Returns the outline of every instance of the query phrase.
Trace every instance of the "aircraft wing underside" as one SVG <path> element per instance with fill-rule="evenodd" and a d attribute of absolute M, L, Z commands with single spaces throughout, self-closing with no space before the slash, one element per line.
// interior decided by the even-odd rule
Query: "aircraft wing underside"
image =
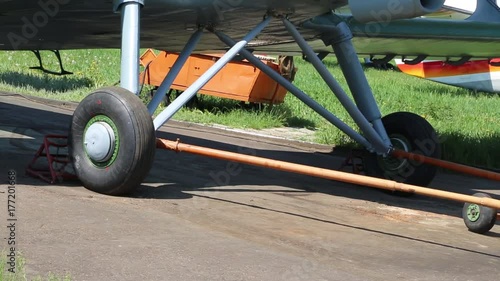
<path fill-rule="evenodd" d="M 141 16 L 141 47 L 160 49 L 171 51 L 180 51 L 198 24 L 210 24 L 236 39 L 240 39 L 261 20 L 267 9 L 271 8 L 281 12 L 293 11 L 289 19 L 297 26 L 312 19 L 313 24 L 333 25 L 343 21 L 347 22 L 355 35 L 354 44 L 359 54 L 380 55 L 392 54 L 413 56 L 426 55 L 433 57 L 500 57 L 500 24 L 468 21 L 458 21 L 431 19 L 400 20 L 390 23 L 375 23 L 368 25 L 357 22 L 351 17 L 334 15 L 331 11 L 347 4 L 347 0 L 290 0 L 282 1 L 260 0 L 193 0 L 189 1 L 167 0 L 147 0 Z M 60 0 L 0 0 L 1 9 L 0 16 L 0 49 L 6 50 L 119 48 L 121 35 L 120 14 L 113 12 L 113 1 L 89 0 L 82 1 Z M 300 50 L 286 31 L 280 21 L 273 21 L 255 41 L 250 42 L 249 47 L 261 53 L 300 54 Z M 207 34 L 197 46 L 196 52 L 210 52 L 226 50 L 227 46 L 221 43 L 216 36 Z M 326 47 L 319 38 L 320 31 L 300 27 L 301 33 L 317 52 L 323 51 L 332 52 L 331 47 Z M 44 7 L 39 3 L 53 3 Z"/>
<path fill-rule="evenodd" d="M 341 22 L 346 22 L 354 35 L 353 43 L 358 54 L 367 55 L 397 55 L 412 56 L 427 55 L 429 59 L 433 58 L 440 59 L 444 57 L 457 58 L 465 57 L 486 58 L 500 57 L 500 23 L 493 23 L 462 20 L 430 19 L 421 18 L 395 21 L 390 23 L 376 23 L 366 24 L 357 22 L 352 16 L 329 14 L 316 17 L 310 21 L 318 25 L 335 25 Z M 265 50 L 269 52 L 283 50 L 290 50 L 295 47 L 295 43 L 291 42 L 286 44 L 266 46 Z M 331 52 L 331 48 L 325 46 L 321 40 L 311 40 L 310 45 L 318 51 Z"/>
<path fill-rule="evenodd" d="M 146 0 L 141 12 L 141 47 L 148 48 L 167 49 L 171 51 L 180 51 L 198 24 L 213 25 L 218 29 L 235 38 L 240 38 L 261 21 L 269 7 L 280 11 L 295 11 L 289 19 L 297 24 L 317 15 L 323 14 L 335 8 L 346 4 L 348 0 L 288 0 L 282 1 L 260 0 Z M 48 15 L 48 23 L 36 25 L 36 20 L 41 21 L 44 14 L 49 14 L 40 5 L 38 0 L 0 0 L 0 49 L 77 49 L 82 48 L 119 48 L 121 35 L 120 13 L 113 13 L 113 1 L 91 0 L 40 0 L 56 3 L 58 12 Z M 275 21 L 260 35 L 259 40 L 269 42 L 291 40 L 279 21 Z M 196 50 L 201 51 L 210 49 L 223 50 L 227 47 L 214 36 L 204 36 Z M 34 26 L 35 32 L 29 31 L 27 25 Z M 317 32 L 311 31 L 307 36 L 313 37 Z"/>

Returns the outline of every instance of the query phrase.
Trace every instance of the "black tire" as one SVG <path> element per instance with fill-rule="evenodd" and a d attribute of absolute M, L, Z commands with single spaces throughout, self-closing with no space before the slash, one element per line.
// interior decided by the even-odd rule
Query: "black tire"
<path fill-rule="evenodd" d="M 69 142 L 70 146 L 69 151 L 76 174 L 86 188 L 98 193 L 117 196 L 125 195 L 133 191 L 144 179 L 148 174 L 154 160 L 156 142 L 154 126 L 151 117 L 142 101 L 136 95 L 125 89 L 117 87 L 107 87 L 90 94 L 80 103 L 74 112 L 70 129 Z M 89 157 L 84 146 L 84 134 L 88 123 L 97 118 L 110 118 L 105 122 L 113 124 L 113 130 L 118 137 L 116 144 L 109 150 L 113 152 L 111 159 L 105 162 L 96 162 Z"/>
<path fill-rule="evenodd" d="M 418 115 L 408 112 L 397 112 L 388 115 L 382 118 L 384 126 L 395 147 L 406 151 L 440 159 L 441 157 L 441 145 L 437 134 L 433 127 L 423 118 Z M 435 176 L 437 172 L 437 167 L 412 160 L 400 159 L 389 157 L 384 158 L 373 153 L 366 152 L 363 161 L 366 175 L 374 177 L 387 179 L 408 184 L 423 186 L 428 186 Z M 409 196 L 414 193 L 398 192 L 393 192 L 393 194 L 403 196 Z"/>
<path fill-rule="evenodd" d="M 497 210 L 487 207 L 482 206 L 477 204 L 465 203 L 462 212 L 462 216 L 463 220 L 469 231 L 476 233 L 483 234 L 489 231 L 495 225 L 497 216 Z M 482 193 L 477 193 L 472 196 L 481 197 L 486 197 L 491 198 L 488 194 Z"/>

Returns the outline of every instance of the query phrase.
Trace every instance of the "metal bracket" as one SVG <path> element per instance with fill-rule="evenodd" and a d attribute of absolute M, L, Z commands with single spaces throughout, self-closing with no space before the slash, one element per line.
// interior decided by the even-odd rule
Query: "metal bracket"
<path fill-rule="evenodd" d="M 123 4 L 131 2 L 139 4 L 142 6 L 144 6 L 145 5 L 144 0 L 114 0 L 113 3 L 113 11 L 116 13 L 120 12 L 121 7 L 119 7 Z"/>
<path fill-rule="evenodd" d="M 384 65 L 388 63 L 394 59 L 396 55 L 392 54 L 391 55 L 387 55 L 380 59 L 376 59 L 375 60 L 374 55 L 370 55 L 370 60 L 373 64 Z"/>
<path fill-rule="evenodd" d="M 406 64 L 411 65 L 415 65 L 420 63 L 427 58 L 427 55 L 420 55 L 415 58 L 411 60 L 406 59 L 406 56 L 404 56 L 402 57 L 402 61 Z"/>
<path fill-rule="evenodd" d="M 318 26 L 309 22 L 304 23 L 304 27 L 309 28 L 315 29 L 319 29 L 327 32 L 323 33 L 321 39 L 326 46 L 330 46 L 338 44 L 343 42 L 352 40 L 354 36 L 353 35 L 349 27 L 346 23 L 341 22 L 335 26 L 326 26 L 325 28 L 321 28 L 321 26 Z"/>
<path fill-rule="evenodd" d="M 453 61 L 448 58 L 446 59 L 445 63 L 446 63 L 453 66 L 457 66 L 462 65 L 470 60 L 471 58 L 470 56 L 466 56 L 456 61 Z"/>
<path fill-rule="evenodd" d="M 317 55 L 317 56 L 321 61 L 329 55 L 329 52 L 319 52 Z M 308 62 L 310 62 L 306 55 L 303 52 L 302 57 L 302 59 Z"/>
<path fill-rule="evenodd" d="M 38 50 L 32 50 L 39 62 L 39 66 L 35 67 L 30 67 L 30 69 L 35 69 L 43 71 L 45 73 L 55 75 L 65 75 L 74 74 L 71 72 L 67 71 L 64 69 L 62 61 L 59 50 L 51 50 L 55 55 L 58 60 L 60 68 L 60 72 L 51 71 L 44 68 L 41 57 L 40 51 Z"/>

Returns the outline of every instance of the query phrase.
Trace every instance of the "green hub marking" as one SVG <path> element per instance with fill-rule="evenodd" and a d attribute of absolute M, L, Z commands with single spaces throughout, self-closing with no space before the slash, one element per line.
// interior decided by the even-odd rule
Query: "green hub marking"
<path fill-rule="evenodd" d="M 467 217 L 469 221 L 474 222 L 478 220 L 480 216 L 480 209 L 479 205 L 475 204 L 470 204 L 467 209 Z"/>
<path fill-rule="evenodd" d="M 103 122 L 107 124 L 112 128 L 115 138 L 114 146 L 112 155 L 109 160 L 103 162 L 99 162 L 92 159 L 88 154 L 84 142 L 83 144 L 84 150 L 87 157 L 94 165 L 98 167 L 103 168 L 110 166 L 116 159 L 118 154 L 120 142 L 119 133 L 118 135 L 118 130 L 114 122 L 108 117 L 104 115 L 97 115 L 90 119 L 85 128 L 83 136 L 85 137 L 87 131 L 90 126 L 95 123 L 99 122 Z"/>

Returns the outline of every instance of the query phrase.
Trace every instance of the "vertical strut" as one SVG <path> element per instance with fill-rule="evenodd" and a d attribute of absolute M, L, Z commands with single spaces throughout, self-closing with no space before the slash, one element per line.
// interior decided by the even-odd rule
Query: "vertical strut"
<path fill-rule="evenodd" d="M 326 45 L 332 45 L 333 49 L 345 78 L 357 105 L 360 111 L 373 126 L 373 127 L 383 141 L 385 145 L 392 145 L 381 120 L 381 113 L 378 107 L 372 91 L 370 87 L 358 58 L 357 54 L 351 40 L 353 37 L 352 33 L 346 23 L 342 22 L 335 26 L 329 25 L 319 25 L 306 22 L 303 27 L 325 31 L 322 39 Z"/>
<path fill-rule="evenodd" d="M 293 37 L 308 59 L 312 64 L 335 95 L 365 135 L 368 140 L 372 143 L 379 153 L 389 153 L 390 145 L 385 143 L 378 133 L 374 129 L 363 114 L 348 96 L 312 49 L 291 22 L 286 19 L 282 19 L 285 26 L 288 31 Z"/>
<path fill-rule="evenodd" d="M 367 150 L 372 151 L 374 150 L 373 146 L 361 135 L 339 119 L 334 115 L 319 104 L 274 70 L 265 64 L 248 51 L 249 50 L 242 49 L 239 54 L 246 59 L 256 67 L 284 87 L 291 93 L 304 103 L 346 134 L 354 140 L 365 147 Z M 232 46 L 236 44 L 236 42 L 226 35 L 220 32 L 215 32 L 219 39 L 227 45 Z"/>
<path fill-rule="evenodd" d="M 353 96 L 359 108 L 366 118 L 373 124 L 374 128 L 382 138 L 386 144 L 390 144 L 390 141 L 381 120 L 381 113 L 378 107 L 372 91 L 367 80 L 351 40 L 352 38 L 352 34 L 346 23 L 342 23 L 337 26 L 339 33 L 338 38 L 342 38 L 332 43 L 334 51 Z"/>
<path fill-rule="evenodd" d="M 126 89 L 137 95 L 138 95 L 139 85 L 139 69 L 140 61 L 139 63 L 140 55 L 140 10 L 143 4 L 143 0 L 122 0 L 117 2 L 120 4 L 115 4 L 121 12 L 122 37 L 121 46 L 121 68 L 120 81 L 121 87 Z"/>
<path fill-rule="evenodd" d="M 260 33 L 268 24 L 273 17 L 267 17 L 240 41 L 236 44 L 198 79 L 166 108 L 153 120 L 155 131 L 164 124 L 184 105 L 211 79 L 235 56 L 237 55 L 239 51 L 243 49 L 247 43 Z"/>
<path fill-rule="evenodd" d="M 148 110 L 151 115 L 155 112 L 162 100 L 165 95 L 170 88 L 173 82 L 178 75 L 184 65 L 196 46 L 203 33 L 203 29 L 198 29 L 191 37 L 178 57 L 161 84 L 160 85 L 148 106 Z"/>

